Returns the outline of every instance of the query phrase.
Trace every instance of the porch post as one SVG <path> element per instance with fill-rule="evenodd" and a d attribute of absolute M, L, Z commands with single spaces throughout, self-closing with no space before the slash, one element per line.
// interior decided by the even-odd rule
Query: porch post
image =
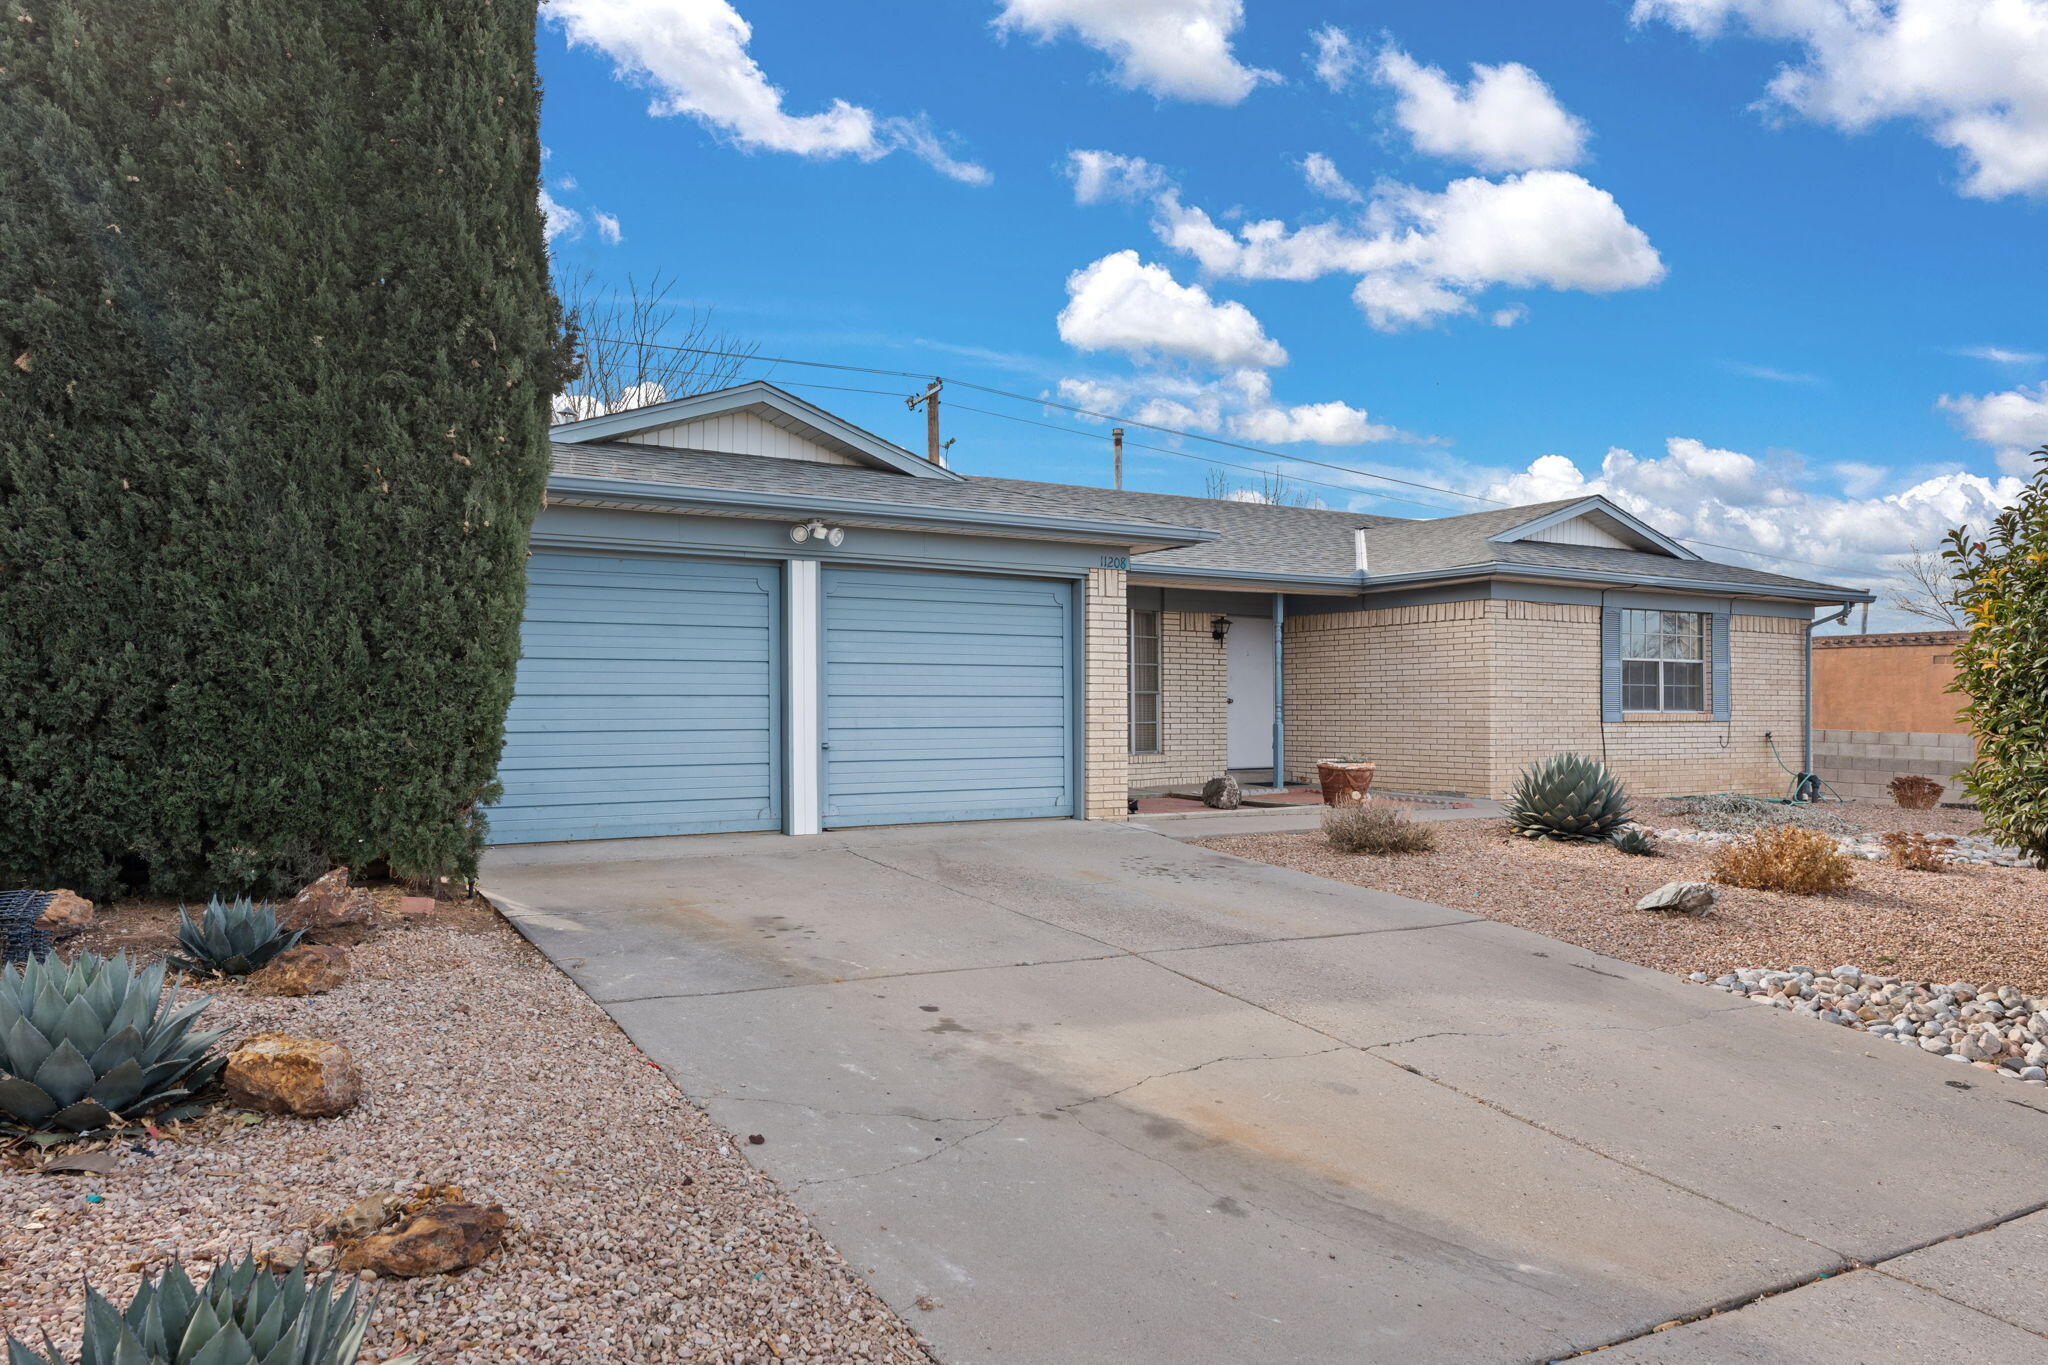
<path fill-rule="evenodd" d="M 821 563 L 813 558 L 787 560 L 784 694 L 786 701 L 786 794 L 783 831 L 793 836 L 821 833 L 820 635 Z"/>
<path fill-rule="evenodd" d="M 1273 785 L 1277 790 L 1286 786 L 1285 761 L 1284 643 L 1285 599 L 1284 593 L 1274 593 L 1273 599 L 1274 641 L 1274 707 L 1273 730 L 1274 768 Z"/>

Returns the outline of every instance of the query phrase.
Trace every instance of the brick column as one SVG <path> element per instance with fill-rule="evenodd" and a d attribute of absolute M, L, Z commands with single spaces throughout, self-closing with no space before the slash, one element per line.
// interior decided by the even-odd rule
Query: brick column
<path fill-rule="evenodd" d="M 1083 787 L 1080 813 L 1089 820 L 1122 820 L 1127 819 L 1129 782 L 1128 612 L 1125 570 L 1098 569 L 1089 571 L 1084 589 L 1083 652 Z"/>

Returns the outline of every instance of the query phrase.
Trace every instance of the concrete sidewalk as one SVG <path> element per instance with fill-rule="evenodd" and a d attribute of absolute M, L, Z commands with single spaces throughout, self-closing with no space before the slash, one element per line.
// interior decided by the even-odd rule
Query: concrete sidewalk
<path fill-rule="evenodd" d="M 867 1279 L 951 1361 L 1541 1361 L 1616 1342 L 1615 1360 L 1909 1362 L 1950 1355 L 1990 1365 L 2043 1359 L 2048 1318 L 2048 1239 L 2026 1215 L 2048 1204 L 2048 1099 L 1961 1069 L 1445 908 L 1235 859 L 1128 826 L 1046 822 L 502 849 L 486 857 L 484 887 L 717 1120 L 767 1141 L 747 1154 L 784 1183 Z"/>

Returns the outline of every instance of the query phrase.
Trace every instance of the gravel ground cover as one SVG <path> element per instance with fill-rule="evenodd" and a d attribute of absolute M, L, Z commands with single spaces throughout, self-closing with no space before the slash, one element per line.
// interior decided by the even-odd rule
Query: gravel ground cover
<path fill-rule="evenodd" d="M 305 1229 L 364 1195 L 447 1183 L 474 1200 L 500 1202 L 514 1222 L 505 1248 L 462 1275 L 382 1282 L 366 1363 L 422 1348 L 429 1362 L 930 1361 L 914 1333 L 867 1289 L 774 1183 L 743 1160 L 743 1144 L 693 1108 L 592 1002 L 479 901 L 380 930 L 354 951 L 353 977 L 328 996 L 262 999 L 219 984 L 206 1017 L 240 1035 L 271 1029 L 340 1041 L 351 1049 L 366 1081 L 363 1105 L 335 1120 L 268 1118 L 252 1125 L 226 1110 L 147 1142 L 119 1145 L 120 1167 L 108 1175 L 41 1175 L 17 1147 L 0 1170 L 0 1329 L 76 1344 L 84 1278 L 123 1304 L 143 1271 L 177 1255 L 199 1270 L 235 1250 L 306 1242 Z M 157 905 L 105 913 L 85 943 L 155 956 L 169 945 L 170 909 Z"/>
<path fill-rule="evenodd" d="M 1234 836 L 1199 841 L 1220 851 L 1461 909 L 1656 969 L 1714 976 L 1757 965 L 1858 963 L 1864 971 L 1910 980 L 2002 984 L 2033 994 L 2048 992 L 2048 871 L 1975 865 L 1938 873 L 1911 872 L 1881 863 L 1857 863 L 1853 887 L 1844 895 L 1805 897 L 1722 886 L 1712 911 L 1695 917 L 1636 911 L 1635 901 L 1669 881 L 1709 880 L 1712 851 L 1696 845 L 1666 843 L 1661 858 L 1628 857 L 1607 846 L 1534 842 L 1508 836 L 1503 822 L 1474 820 L 1435 824 L 1439 845 L 1435 853 L 1388 857 L 1336 854 L 1317 833 Z M 1965 834 L 1977 825 L 1969 812 L 1908 812 L 1858 803 L 1835 809 L 1860 827 Z M 1675 803 L 1646 802 L 1638 817 L 1651 827 L 1686 823 Z"/>

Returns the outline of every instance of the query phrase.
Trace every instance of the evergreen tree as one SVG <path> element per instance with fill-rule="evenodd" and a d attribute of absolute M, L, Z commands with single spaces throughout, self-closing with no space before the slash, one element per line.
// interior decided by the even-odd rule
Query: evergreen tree
<path fill-rule="evenodd" d="M 1953 652 L 1957 675 L 1953 689 L 1969 697 L 1961 713 L 1970 723 L 1976 740 L 1976 761 L 1964 774 L 1964 787 L 1978 802 L 1988 829 L 2048 868 L 2048 446 L 2035 453 L 2039 467 L 2010 508 L 1995 517 L 1985 538 L 1975 541 L 1964 528 L 1952 532 L 1944 556 L 1952 563 L 1957 586 L 1955 601 L 1969 622 L 1969 633 Z"/>
<path fill-rule="evenodd" d="M 539 215 L 535 0 L 0 0 L 0 401 L 0 886 L 65 884 L 102 895 L 121 882 L 163 893 L 282 889 L 333 860 L 423 874 L 471 869 L 517 659 L 526 534 L 545 481 L 548 407 L 563 361 Z"/>

